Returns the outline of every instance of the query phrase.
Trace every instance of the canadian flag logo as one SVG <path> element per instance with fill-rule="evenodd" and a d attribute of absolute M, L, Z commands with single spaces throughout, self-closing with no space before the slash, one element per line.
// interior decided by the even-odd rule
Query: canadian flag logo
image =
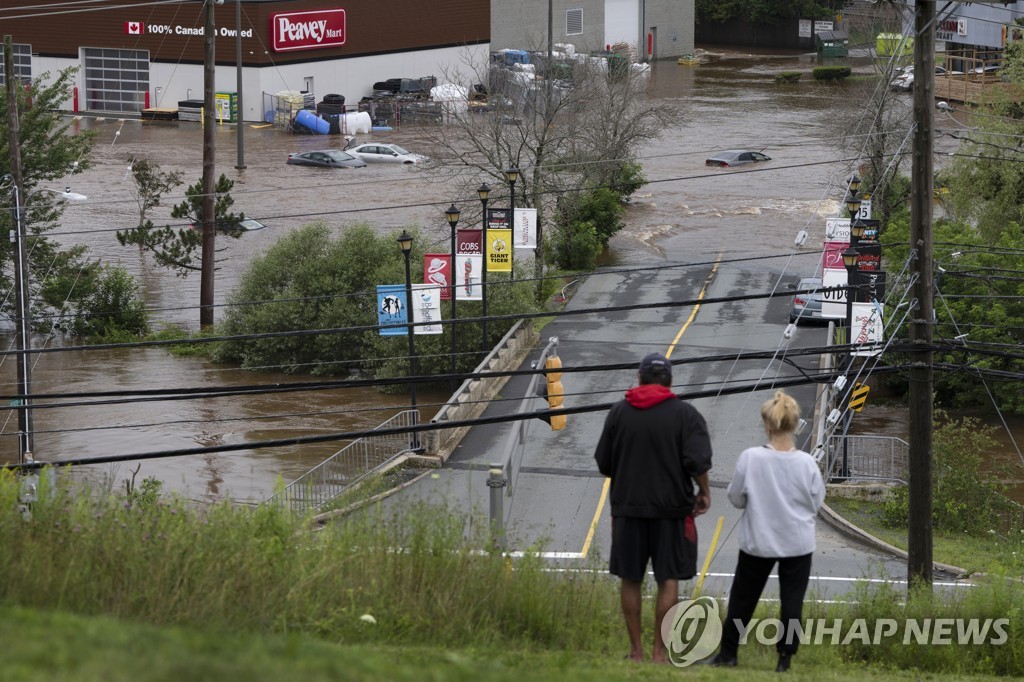
<path fill-rule="evenodd" d="M 125 33 L 129 35 L 142 35 L 144 26 L 142 22 L 128 21 L 124 22 Z"/>

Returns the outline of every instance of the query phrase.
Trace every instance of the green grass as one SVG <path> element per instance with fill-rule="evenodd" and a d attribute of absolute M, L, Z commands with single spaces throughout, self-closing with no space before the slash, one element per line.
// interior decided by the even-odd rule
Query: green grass
<path fill-rule="evenodd" d="M 933 531 L 933 557 L 935 561 L 960 567 L 972 572 L 981 572 L 1021 576 L 1024 572 L 1024 537 L 1008 538 L 993 531 L 980 536 L 961 533 Z M 831 497 L 826 501 L 835 511 L 855 525 L 887 543 L 907 551 L 907 531 L 889 528 L 882 524 L 882 503 L 836 497 Z"/>
<path fill-rule="evenodd" d="M 764 651 L 749 655 L 743 649 L 740 667 L 730 670 L 694 666 L 682 671 L 672 666 L 630 663 L 615 655 L 566 650 L 552 651 L 511 648 L 499 645 L 488 649 L 448 649 L 415 644 L 393 645 L 343 644 L 302 635 L 246 635 L 175 627 L 160 628 L 102 616 L 92 617 L 20 608 L 0 608 L 0 636 L 6 642 L 2 678 L 10 682 L 164 682 L 219 682 L 236 679 L 251 682 L 367 680 L 476 682 L 481 681 L 558 680 L 568 682 L 611 682 L 638 680 L 716 680 L 741 682 L 778 679 L 773 670 L 774 658 Z M 954 674 L 922 676 L 919 672 L 880 669 L 857 664 L 845 665 L 807 660 L 798 653 L 789 677 L 800 679 L 833 681 L 858 680 L 997 680 L 990 676 Z"/>
<path fill-rule="evenodd" d="M 161 498 L 144 485 L 133 498 L 103 491 L 43 486 L 28 521 L 16 509 L 20 483 L 10 472 L 1 472 L 0 487 L 0 635 L 7 643 L 0 679 L 92 680 L 547 679 L 584 680 L 667 679 L 678 670 L 621 661 L 627 647 L 616 583 L 595 559 L 573 567 L 580 571 L 554 572 L 536 555 L 514 560 L 480 550 L 488 545 L 485 528 L 466 510 L 427 505 L 389 517 L 375 504 L 311 533 L 305 520 L 268 508 L 238 508 L 223 504 L 199 508 L 179 500 Z M 896 641 L 868 647 L 853 644 L 804 646 L 798 666 L 815 679 L 919 679 L 959 679 L 979 673 L 1012 675 L 1024 668 L 1024 632 L 1011 627 L 1006 645 L 915 647 Z M 840 603 L 808 603 L 804 618 L 812 618 L 997 617 L 1024 624 L 1024 589 L 994 579 L 952 599 L 916 600 L 903 607 L 900 589 L 874 584 Z M 740 679 L 774 674 L 771 647 L 751 644 L 741 649 L 741 671 L 690 670 L 695 679 Z M 648 599 L 643 613 L 649 652 L 653 613 Z M 769 617 L 777 607 L 767 603 L 761 614 Z"/>

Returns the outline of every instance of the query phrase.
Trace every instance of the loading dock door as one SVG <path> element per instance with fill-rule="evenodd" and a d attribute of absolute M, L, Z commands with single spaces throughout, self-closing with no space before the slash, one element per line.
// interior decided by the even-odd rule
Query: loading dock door
<path fill-rule="evenodd" d="M 145 95 L 149 87 L 149 52 L 145 50 L 126 50 L 102 48 L 82 48 L 85 76 L 86 92 L 85 105 L 87 110 L 101 112 L 139 112 L 145 107 Z"/>

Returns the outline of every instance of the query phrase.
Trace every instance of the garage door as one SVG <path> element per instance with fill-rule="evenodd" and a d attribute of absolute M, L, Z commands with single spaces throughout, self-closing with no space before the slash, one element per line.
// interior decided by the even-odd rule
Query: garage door
<path fill-rule="evenodd" d="M 144 50 L 125 50 L 102 48 L 81 48 L 85 67 L 86 99 L 86 110 L 102 112 L 139 112 L 145 107 L 145 94 L 149 88 L 149 52 Z"/>
<path fill-rule="evenodd" d="M 31 46 L 27 44 L 13 44 L 13 60 L 14 71 L 17 77 L 26 82 L 31 81 L 32 75 L 31 50 Z M 0 84 L 4 84 L 4 67 L 3 60 L 0 58 Z"/>

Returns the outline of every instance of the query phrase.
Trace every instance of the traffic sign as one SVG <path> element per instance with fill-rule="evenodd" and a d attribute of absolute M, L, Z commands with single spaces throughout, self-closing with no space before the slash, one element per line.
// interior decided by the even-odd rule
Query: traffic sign
<path fill-rule="evenodd" d="M 855 412 L 861 412 L 866 402 L 870 388 L 868 385 L 860 383 L 856 383 L 850 395 L 849 408 Z"/>

